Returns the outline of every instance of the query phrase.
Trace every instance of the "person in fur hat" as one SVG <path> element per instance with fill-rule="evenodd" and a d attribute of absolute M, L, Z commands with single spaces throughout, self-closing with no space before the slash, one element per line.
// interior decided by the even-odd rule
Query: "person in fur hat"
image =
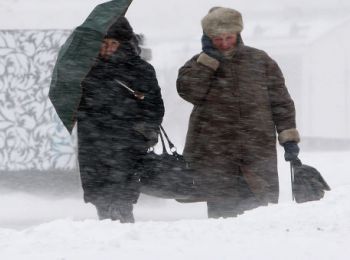
<path fill-rule="evenodd" d="M 211 9 L 201 22 L 203 31 L 202 42 L 202 52 L 194 56 L 179 70 L 177 82 L 177 90 L 180 96 L 194 106 L 190 118 L 184 153 L 185 158 L 196 171 L 196 183 L 202 193 L 202 200 L 207 201 L 208 216 L 212 218 L 237 216 L 247 210 L 271 203 L 277 203 L 279 195 L 279 185 L 277 167 L 276 140 L 285 148 L 285 157 L 287 161 L 294 160 L 299 152 L 298 144 L 300 140 L 296 125 L 294 104 L 286 87 L 284 78 L 278 64 L 263 51 L 244 45 L 241 34 L 244 27 L 241 13 L 231 8 L 216 7 Z"/>
<path fill-rule="evenodd" d="M 139 188 L 139 177 L 136 170 L 140 160 L 150 147 L 156 144 L 158 140 L 158 129 L 164 114 L 164 107 L 160 88 L 158 84 L 154 68 L 148 63 L 140 58 L 138 45 L 132 28 L 125 17 L 121 17 L 109 29 L 104 39 L 96 62 L 82 83 L 83 95 L 78 110 L 78 151 L 81 181 L 84 193 L 84 199 L 86 203 L 92 203 L 96 208 L 100 220 L 106 219 L 117 220 L 123 223 L 134 223 L 133 204 L 137 202 L 140 193 Z M 121 85 L 126 85 L 135 91 L 134 94 Z"/>

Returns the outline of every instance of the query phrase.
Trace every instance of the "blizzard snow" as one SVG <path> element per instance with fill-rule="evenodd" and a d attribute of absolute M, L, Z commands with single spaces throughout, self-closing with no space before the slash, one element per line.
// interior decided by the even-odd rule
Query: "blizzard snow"
<path fill-rule="evenodd" d="M 281 197 L 279 204 L 259 208 L 245 213 L 237 218 L 212 220 L 206 220 L 206 207 L 205 203 L 181 204 L 171 200 L 150 199 L 142 196 L 135 208 L 136 224 L 122 224 L 110 221 L 98 221 L 93 207 L 83 203 L 81 197 L 55 198 L 36 197 L 32 195 L 15 193 L 3 194 L 0 198 L 2 209 L 0 216 L 0 259 L 46 260 L 51 259 L 63 260 L 78 259 L 90 260 L 105 259 L 202 259 L 279 259 L 290 260 L 301 259 L 310 260 L 347 259 L 350 252 L 348 245 L 350 241 L 350 188 L 349 165 L 350 152 L 302 153 L 301 157 L 305 163 L 318 168 L 332 188 L 321 201 L 298 204 L 291 201 L 288 165 L 280 158 L 280 169 Z"/>
<path fill-rule="evenodd" d="M 349 186 L 345 186 L 331 193 L 326 200 L 302 205 L 293 205 L 289 203 L 257 209 L 236 219 L 204 220 L 181 220 L 174 222 L 154 222 L 150 221 L 133 224 L 123 224 L 106 221 L 99 222 L 91 219 L 80 221 L 74 221 L 70 219 L 62 219 L 40 225 L 21 231 L 2 229 L 0 239 L 1 259 L 46 259 L 141 259 L 167 259 L 171 260 L 186 259 L 291 259 L 346 259 L 350 252 L 348 247 L 350 226 L 348 219 L 350 213 L 349 200 Z"/>
<path fill-rule="evenodd" d="M 122 224 L 106 220 L 100 222 L 95 219 L 75 220 L 69 218 L 56 220 L 19 231 L 11 229 L 0 229 L 0 259 L 24 259 L 28 260 L 49 259 L 157 259 L 237 259 L 319 259 L 346 259 L 350 252 L 348 247 L 350 227 L 349 220 L 350 208 L 348 202 L 350 198 L 349 193 L 350 185 L 345 185 L 331 192 L 323 201 L 309 203 L 302 205 L 287 203 L 256 209 L 235 219 L 206 220 L 202 219 L 170 221 L 142 221 L 135 224 Z M 174 205 L 167 209 L 174 212 L 176 208 L 180 210 L 180 206 Z"/>
<path fill-rule="evenodd" d="M 283 161 L 281 149 L 279 153 L 279 167 L 281 191 L 279 204 L 252 210 L 237 218 L 228 219 L 208 220 L 206 216 L 206 207 L 205 203 L 181 204 L 171 200 L 152 199 L 142 196 L 135 208 L 136 224 L 124 224 L 108 221 L 98 221 L 93 206 L 83 203 L 81 192 L 76 196 L 56 197 L 13 192 L 9 193 L 0 191 L 0 260 L 99 260 L 122 259 L 132 260 L 165 259 L 170 260 L 189 259 L 212 260 L 239 259 L 328 260 L 349 259 L 350 251 L 350 151 L 304 151 L 302 146 L 301 159 L 319 170 L 332 188 L 321 201 L 302 204 L 297 204 L 291 201 L 289 166 Z M 172 115 L 171 120 L 165 117 L 165 123 L 170 127 L 170 134 L 181 150 L 185 135 L 190 106 L 178 98 L 174 86 L 176 69 L 200 48 L 199 43 L 201 32 L 199 25 L 200 19 L 210 7 L 217 5 L 232 6 L 241 11 L 245 17 L 247 32 L 253 31 L 248 22 L 257 23 L 263 12 L 269 13 L 273 24 L 294 21 L 300 11 L 317 9 L 320 13 L 314 15 L 320 30 L 329 20 L 321 20 L 326 9 L 332 19 L 347 17 L 350 4 L 347 0 L 331 1 L 278 0 L 258 1 L 250 0 L 233 2 L 229 0 L 215 1 L 189 0 L 156 0 L 138 1 L 134 0 L 127 14 L 137 32 L 143 32 L 147 36 L 149 46 L 154 50 L 152 63 L 156 67 L 160 83 L 165 93 L 164 99 L 167 106 L 167 115 Z M 0 0 L 0 29 L 71 29 L 80 24 L 95 5 L 105 1 L 101 0 L 76 0 L 72 1 L 36 0 Z M 285 26 L 277 27 L 277 33 L 286 33 Z M 345 110 L 336 116 L 344 118 Z M 321 10 L 319 6 L 328 7 Z"/>

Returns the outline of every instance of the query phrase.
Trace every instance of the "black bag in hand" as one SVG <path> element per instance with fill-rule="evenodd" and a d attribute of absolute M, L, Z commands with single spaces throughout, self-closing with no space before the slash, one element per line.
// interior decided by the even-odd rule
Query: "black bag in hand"
<path fill-rule="evenodd" d="M 190 169 L 183 156 L 177 153 L 175 147 L 166 134 L 162 126 L 160 126 L 160 136 L 162 144 L 162 154 L 157 154 L 153 151 L 148 152 L 142 160 L 139 168 L 140 172 L 141 192 L 148 195 L 162 198 L 173 199 L 185 199 L 192 196 L 195 192 L 195 188 L 193 178 L 193 170 Z M 171 154 L 168 153 L 165 144 L 163 134 L 167 140 L 167 141 Z"/>
<path fill-rule="evenodd" d="M 329 185 L 326 182 L 321 175 L 318 170 L 310 166 L 302 164 L 301 161 L 298 159 L 291 162 L 291 175 L 292 187 L 293 199 L 298 203 L 302 203 L 310 201 L 314 201 L 322 199 L 324 196 L 325 191 L 329 191 L 330 189 Z"/>

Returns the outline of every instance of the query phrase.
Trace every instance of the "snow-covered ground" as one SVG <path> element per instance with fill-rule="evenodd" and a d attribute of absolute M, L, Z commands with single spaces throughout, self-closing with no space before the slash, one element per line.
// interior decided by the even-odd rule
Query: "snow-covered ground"
<path fill-rule="evenodd" d="M 349 164 L 350 152 L 346 152 L 302 153 L 301 157 L 305 163 L 318 168 L 332 188 L 321 201 L 298 204 L 291 201 L 288 165 L 280 159 L 281 202 L 277 205 L 273 205 L 252 210 L 237 218 L 212 220 L 206 219 L 206 208 L 205 203 L 181 204 L 171 200 L 150 199 L 143 196 L 135 208 L 136 224 L 124 224 L 108 221 L 98 221 L 93 207 L 83 203 L 81 197 L 53 198 L 36 197 L 28 194 L 8 193 L 0 197 L 2 208 L 0 215 L 0 259 L 21 259 L 25 260 L 54 259 L 60 260 L 93 259 L 204 259 L 308 259 L 348 259 L 350 238 L 350 185 Z"/>
<path fill-rule="evenodd" d="M 335 260 L 349 259 L 350 249 L 350 151 L 305 152 L 302 146 L 301 159 L 319 170 L 332 188 L 321 201 L 302 204 L 297 204 L 291 201 L 289 165 L 283 161 L 281 149 L 279 153 L 279 163 L 281 191 L 279 204 L 252 210 L 237 218 L 227 219 L 207 220 L 205 203 L 181 204 L 171 200 L 151 199 L 143 195 L 135 207 L 136 224 L 124 224 L 108 221 L 98 221 L 94 207 L 83 203 L 81 192 L 74 196 L 59 197 L 0 191 L 0 260 L 108 260 L 113 259 L 132 260 L 157 259 L 178 260 L 182 259 L 219 260 L 232 259 Z M 255 19 L 260 23 L 260 17 L 270 16 L 274 24 L 292 23 L 301 11 L 318 9 L 320 18 L 328 11 L 333 19 L 347 15 L 349 4 L 347 0 L 339 0 L 335 2 L 328 0 L 309 1 L 299 0 L 275 0 L 261 1 L 249 0 L 233 2 L 229 0 L 215 1 L 189 0 L 148 0 L 146 1 L 133 1 L 127 15 L 137 32 L 142 32 L 147 36 L 148 46 L 152 48 L 154 56 L 152 63 L 156 67 L 160 83 L 165 93 L 164 97 L 167 107 L 167 115 L 165 122 L 169 129 L 170 135 L 181 151 L 187 126 L 188 114 L 192 107 L 180 100 L 176 93 L 174 85 L 177 68 L 200 49 L 199 42 L 201 31 L 199 21 L 209 8 L 216 5 L 231 6 L 241 11 L 244 15 L 247 35 L 254 29 L 248 24 Z M 105 0 L 60 0 L 0 0 L 0 29 L 72 29 L 82 22 L 94 6 Z M 286 26 L 277 27 L 280 33 L 287 33 Z M 313 21 L 319 17 L 316 13 L 306 18 Z M 345 120 L 345 110 L 335 115 Z M 330 21 L 321 19 L 322 25 Z M 187 109 L 185 114 L 178 107 Z"/>
<path fill-rule="evenodd" d="M 173 222 L 165 221 L 147 221 L 134 224 L 122 224 L 109 221 L 99 222 L 93 219 L 88 219 L 81 221 L 75 221 L 71 219 L 60 219 L 21 231 L 17 231 L 9 229 L 0 229 L 0 255 L 1 259 L 45 260 L 50 259 L 85 259 L 167 259 L 171 260 L 188 259 L 274 259 L 308 259 L 326 260 L 333 259 L 347 259 L 350 252 L 348 245 L 350 228 L 349 219 L 350 209 L 349 202 L 349 185 L 335 190 L 323 201 L 299 205 L 289 203 L 257 209 L 236 219 L 202 220 L 181 220 Z"/>

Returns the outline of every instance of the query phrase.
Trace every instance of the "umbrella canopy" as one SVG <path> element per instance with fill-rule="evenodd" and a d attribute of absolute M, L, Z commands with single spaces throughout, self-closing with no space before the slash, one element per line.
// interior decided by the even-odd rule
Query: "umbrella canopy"
<path fill-rule="evenodd" d="M 300 163 L 302 162 L 298 159 L 291 162 L 291 170 L 292 188 L 293 198 L 297 203 L 301 203 L 311 201 L 319 200 L 323 198 L 325 192 L 330 190 L 329 186 L 323 178 L 319 171 L 313 167 Z"/>
<path fill-rule="evenodd" d="M 59 51 L 56 63 L 53 71 L 49 93 L 49 97 L 58 115 L 69 132 L 72 132 L 76 119 L 76 114 L 82 95 L 81 83 L 93 65 L 98 54 L 103 39 L 108 29 L 120 16 L 124 15 L 132 1 L 133 0 L 114 0 L 96 6 L 84 23 L 76 28 L 68 38 Z"/>

